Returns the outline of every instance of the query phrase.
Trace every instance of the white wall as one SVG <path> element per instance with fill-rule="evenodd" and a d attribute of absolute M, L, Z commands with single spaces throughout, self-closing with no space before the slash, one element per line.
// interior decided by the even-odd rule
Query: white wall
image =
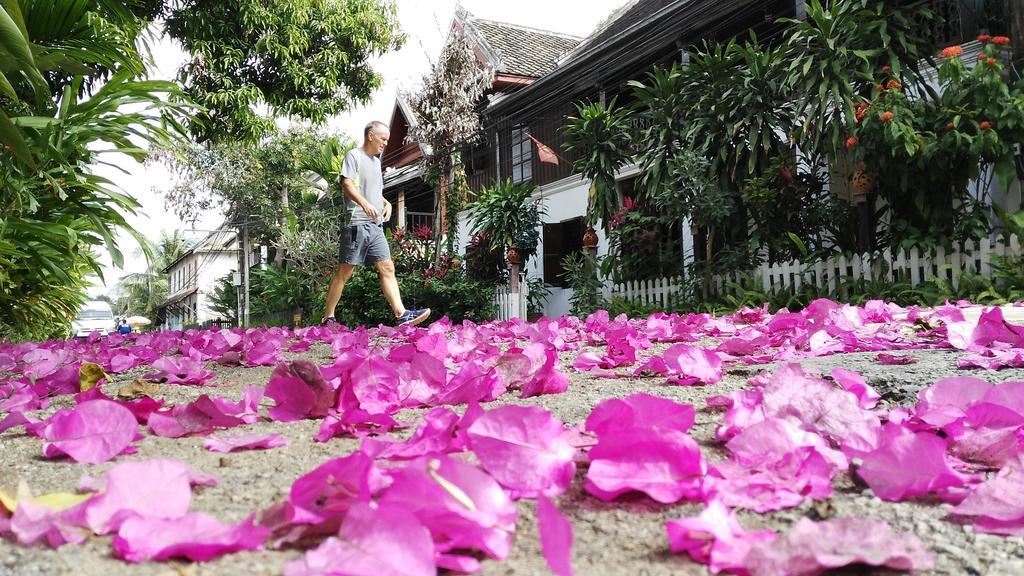
<path fill-rule="evenodd" d="M 238 256 L 236 251 L 204 254 L 205 264 L 200 270 L 198 276 L 198 282 L 197 321 L 201 323 L 210 320 L 217 319 L 219 315 L 210 309 L 212 296 L 219 279 L 238 270 Z"/>

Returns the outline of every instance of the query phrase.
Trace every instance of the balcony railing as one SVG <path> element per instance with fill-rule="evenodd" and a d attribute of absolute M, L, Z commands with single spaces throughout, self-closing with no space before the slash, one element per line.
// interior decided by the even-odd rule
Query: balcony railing
<path fill-rule="evenodd" d="M 410 231 L 414 230 L 418 227 L 423 226 L 432 229 L 433 225 L 433 214 L 428 212 L 413 212 L 407 211 L 405 224 L 406 228 Z"/>

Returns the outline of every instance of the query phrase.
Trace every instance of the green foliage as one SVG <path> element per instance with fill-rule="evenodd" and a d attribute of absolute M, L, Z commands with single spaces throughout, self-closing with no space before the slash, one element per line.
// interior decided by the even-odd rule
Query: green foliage
<path fill-rule="evenodd" d="M 160 324 L 158 316 L 158 306 L 165 301 L 168 295 L 168 279 L 164 269 L 179 258 L 188 249 L 188 243 L 178 230 L 169 235 L 164 234 L 155 242 L 143 238 L 145 248 L 140 248 L 139 252 L 147 255 L 148 263 L 147 268 L 144 272 L 128 274 L 121 278 L 115 288 L 119 296 L 113 306 L 115 314 L 119 316 L 132 315 L 141 315 L 151 320 L 155 324 Z"/>
<path fill-rule="evenodd" d="M 472 234 L 486 235 L 493 249 L 501 250 L 507 247 L 514 246 L 521 250 L 525 261 L 535 253 L 539 237 L 537 229 L 540 225 L 544 209 L 539 203 L 532 200 L 533 187 L 529 182 L 513 183 L 510 179 L 499 182 L 492 187 L 482 191 L 469 206 L 469 215 Z"/>
<path fill-rule="evenodd" d="M 250 279 L 250 299 L 251 315 L 264 315 L 272 312 L 283 311 L 311 310 L 310 304 L 314 301 L 317 292 L 322 291 L 323 287 L 314 283 L 300 271 L 289 268 L 281 268 L 270 266 L 264 268 L 251 270 Z"/>
<path fill-rule="evenodd" d="M 527 281 L 528 289 L 528 313 L 540 315 L 543 311 L 546 301 L 550 297 L 552 290 L 552 286 L 544 282 L 541 276 L 530 277 Z"/>
<path fill-rule="evenodd" d="M 591 181 L 586 216 L 587 225 L 594 227 L 600 219 L 606 230 L 620 203 L 615 186 L 615 174 L 630 160 L 630 149 L 628 115 L 624 109 L 616 109 L 614 97 L 606 106 L 599 103 L 583 104 L 578 106 L 577 116 L 568 118 L 564 130 L 566 137 L 566 149 L 580 154 L 574 165 L 574 171 Z"/>
<path fill-rule="evenodd" d="M 217 314 L 218 318 L 228 321 L 232 323 L 237 323 L 238 295 L 239 293 L 233 283 L 233 273 L 229 273 L 218 280 L 210 297 L 210 310 Z"/>
<path fill-rule="evenodd" d="M 139 237 L 124 219 L 139 206 L 135 199 L 114 189 L 112 183 L 90 171 L 110 153 L 120 153 L 142 161 L 147 151 L 142 147 L 173 140 L 183 107 L 167 103 L 181 94 L 173 83 L 136 79 L 144 66 L 133 44 L 144 23 L 114 3 L 94 4 L 68 1 L 23 3 L 4 2 L 0 15 L 0 58 L 5 63 L 0 72 L 0 142 L 5 148 L 0 157 L 0 206 L 0 333 L 42 335 L 63 333 L 85 297 L 87 275 L 102 273 L 96 251 L 103 247 L 117 266 L 124 260 L 115 240 L 118 229 Z M 105 78 L 103 85 L 89 84 L 89 79 Z"/>
<path fill-rule="evenodd" d="M 584 317 L 600 309 L 607 308 L 607 304 L 604 300 L 602 292 L 603 284 L 598 274 L 600 263 L 591 256 L 576 252 L 565 256 L 562 261 L 563 272 L 562 276 L 567 282 L 573 292 L 570 298 L 571 309 L 570 313 L 578 317 Z"/>
<path fill-rule="evenodd" d="M 178 0 L 167 3 L 166 30 L 192 57 L 179 71 L 179 79 L 190 98 L 205 108 L 189 122 L 190 131 L 200 140 L 236 138 L 255 142 L 274 129 L 273 115 L 285 115 L 319 124 L 335 115 L 367 102 L 381 83 L 381 76 L 370 67 L 371 60 L 403 45 L 404 37 L 399 30 L 395 5 L 387 0 Z M 256 109 L 266 106 L 272 116 L 261 116 Z"/>
<path fill-rule="evenodd" d="M 505 284 L 508 280 L 509 270 L 505 258 L 504 250 L 494 248 L 486 235 L 473 234 L 466 248 L 465 255 L 465 268 L 467 276 L 471 279 L 489 286 L 496 286 L 500 284 Z"/>

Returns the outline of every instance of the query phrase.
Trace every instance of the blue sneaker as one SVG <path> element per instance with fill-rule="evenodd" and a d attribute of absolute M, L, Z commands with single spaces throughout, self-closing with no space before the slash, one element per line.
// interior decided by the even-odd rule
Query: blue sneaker
<path fill-rule="evenodd" d="M 418 325 L 424 321 L 430 316 L 431 311 L 428 307 L 423 309 L 407 309 L 401 316 L 396 319 L 396 325 L 403 325 L 410 324 L 415 326 Z"/>
<path fill-rule="evenodd" d="M 323 318 L 321 322 L 321 326 L 337 325 L 339 324 L 334 316 L 330 316 L 332 317 Z"/>

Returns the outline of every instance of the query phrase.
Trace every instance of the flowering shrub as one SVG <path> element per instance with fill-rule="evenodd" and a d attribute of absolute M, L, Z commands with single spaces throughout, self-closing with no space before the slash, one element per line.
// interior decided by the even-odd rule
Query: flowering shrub
<path fill-rule="evenodd" d="M 854 103 L 855 118 L 846 145 L 876 178 L 878 193 L 884 198 L 893 217 L 889 241 L 893 243 L 931 238 L 964 239 L 986 233 L 989 227 L 985 210 L 974 210 L 978 203 L 967 194 L 967 183 L 978 178 L 985 166 L 991 164 L 1003 185 L 1008 185 L 1014 174 L 1012 143 L 1024 140 L 1024 92 L 1018 87 L 1009 87 L 1003 77 L 999 53 L 1009 43 L 1007 38 L 982 35 L 983 51 L 971 68 L 963 62 L 963 47 L 951 46 L 942 50 L 938 72 L 941 89 L 937 98 L 909 97 L 890 68 L 883 70 L 872 99 L 863 98 Z"/>

